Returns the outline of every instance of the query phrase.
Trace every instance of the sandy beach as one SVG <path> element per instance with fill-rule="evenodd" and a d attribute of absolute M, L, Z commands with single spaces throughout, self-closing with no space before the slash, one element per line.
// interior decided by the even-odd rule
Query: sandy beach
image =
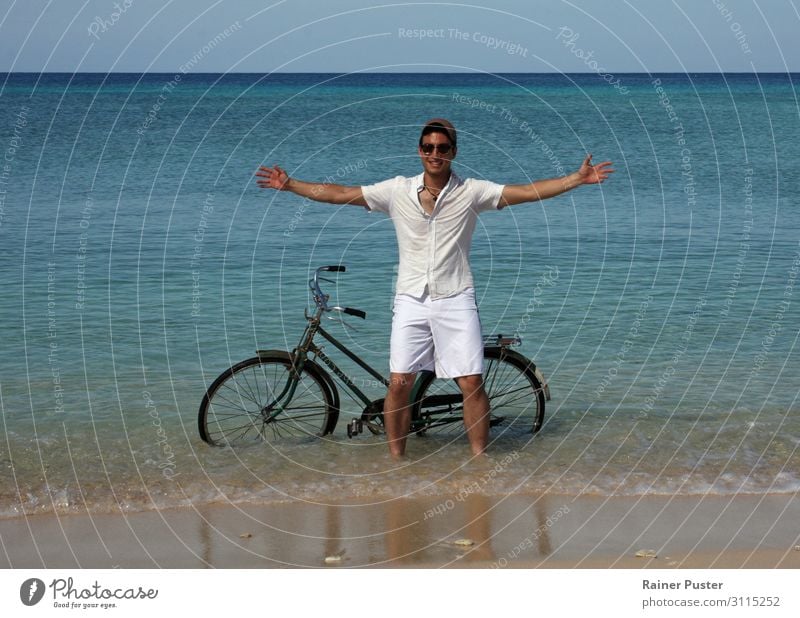
<path fill-rule="evenodd" d="M 303 567 L 348 568 L 360 567 L 594 568 L 800 568 L 800 503 L 793 494 L 668 497 L 664 496 L 616 497 L 541 495 L 479 496 L 390 500 L 378 503 L 346 504 L 275 503 L 262 505 L 218 505 L 124 514 L 43 515 L 0 520 L 1 563 L 4 568 L 268 568 Z"/>

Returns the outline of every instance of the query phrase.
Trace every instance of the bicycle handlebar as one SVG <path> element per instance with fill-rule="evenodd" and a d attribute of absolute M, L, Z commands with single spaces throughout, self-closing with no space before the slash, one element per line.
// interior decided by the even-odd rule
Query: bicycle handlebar
<path fill-rule="evenodd" d="M 345 307 L 340 310 L 346 314 L 351 315 L 365 319 L 366 317 L 366 312 L 357 309 Z"/>
<path fill-rule="evenodd" d="M 329 296 L 322 291 L 320 285 L 319 280 L 330 281 L 320 277 L 320 272 L 346 272 L 346 267 L 343 265 L 330 265 L 326 266 L 318 267 L 315 271 L 313 278 L 309 280 L 309 286 L 311 289 L 315 303 L 322 311 L 338 311 L 364 319 L 366 318 L 366 312 L 353 308 L 335 306 L 331 308 L 328 304 Z"/>

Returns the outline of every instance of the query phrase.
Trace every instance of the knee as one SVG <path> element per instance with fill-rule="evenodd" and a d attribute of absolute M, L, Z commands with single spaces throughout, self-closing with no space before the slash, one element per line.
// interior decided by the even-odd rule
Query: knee
<path fill-rule="evenodd" d="M 473 394 L 481 392 L 483 389 L 483 375 L 471 375 L 469 376 L 464 376 L 457 378 L 457 382 L 462 392 L 465 396 L 469 396 Z"/>
<path fill-rule="evenodd" d="M 413 388 L 415 375 L 413 374 L 391 374 L 388 389 L 388 396 L 409 396 Z"/>

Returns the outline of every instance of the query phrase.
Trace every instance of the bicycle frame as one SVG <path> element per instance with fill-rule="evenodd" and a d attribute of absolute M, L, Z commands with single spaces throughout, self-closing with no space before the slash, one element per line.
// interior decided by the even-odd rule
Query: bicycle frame
<path fill-rule="evenodd" d="M 314 339 L 318 334 L 352 360 L 369 374 L 385 386 L 389 385 L 388 379 L 381 374 L 322 327 L 321 320 L 325 311 L 330 311 L 326 304 L 327 298 L 320 300 L 315 296 L 317 307 L 315 313 L 310 317 L 306 311 L 306 317 L 308 324 L 297 347 L 293 351 L 295 358 L 295 364 L 287 383 L 281 393 L 276 396 L 275 400 L 261 410 L 267 422 L 271 420 L 283 412 L 283 407 L 279 405 L 281 401 L 291 401 L 293 397 L 305 363 L 309 359 L 309 354 L 321 360 L 342 382 L 349 391 L 367 406 L 373 401 L 358 388 L 350 377 L 315 343 Z"/>
<path fill-rule="evenodd" d="M 338 366 L 320 347 L 316 345 L 312 339 L 308 341 L 305 354 L 312 353 L 315 357 L 320 359 L 342 382 L 346 387 L 366 405 L 371 403 L 372 399 L 368 397 L 357 387 L 349 376 L 342 370 Z M 377 380 L 381 382 L 384 386 L 388 387 L 389 381 L 365 361 L 358 356 L 319 325 L 317 325 L 316 332 L 333 345 L 344 354 Z"/>

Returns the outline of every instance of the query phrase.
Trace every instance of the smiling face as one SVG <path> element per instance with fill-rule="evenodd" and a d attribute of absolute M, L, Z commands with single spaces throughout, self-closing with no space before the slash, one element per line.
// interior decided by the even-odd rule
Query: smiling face
<path fill-rule="evenodd" d="M 451 164 L 451 161 L 455 158 L 456 150 L 450 141 L 446 133 L 435 131 L 423 136 L 418 151 L 425 172 L 432 177 L 449 176 Z M 450 150 L 445 153 L 441 149 Z"/>

